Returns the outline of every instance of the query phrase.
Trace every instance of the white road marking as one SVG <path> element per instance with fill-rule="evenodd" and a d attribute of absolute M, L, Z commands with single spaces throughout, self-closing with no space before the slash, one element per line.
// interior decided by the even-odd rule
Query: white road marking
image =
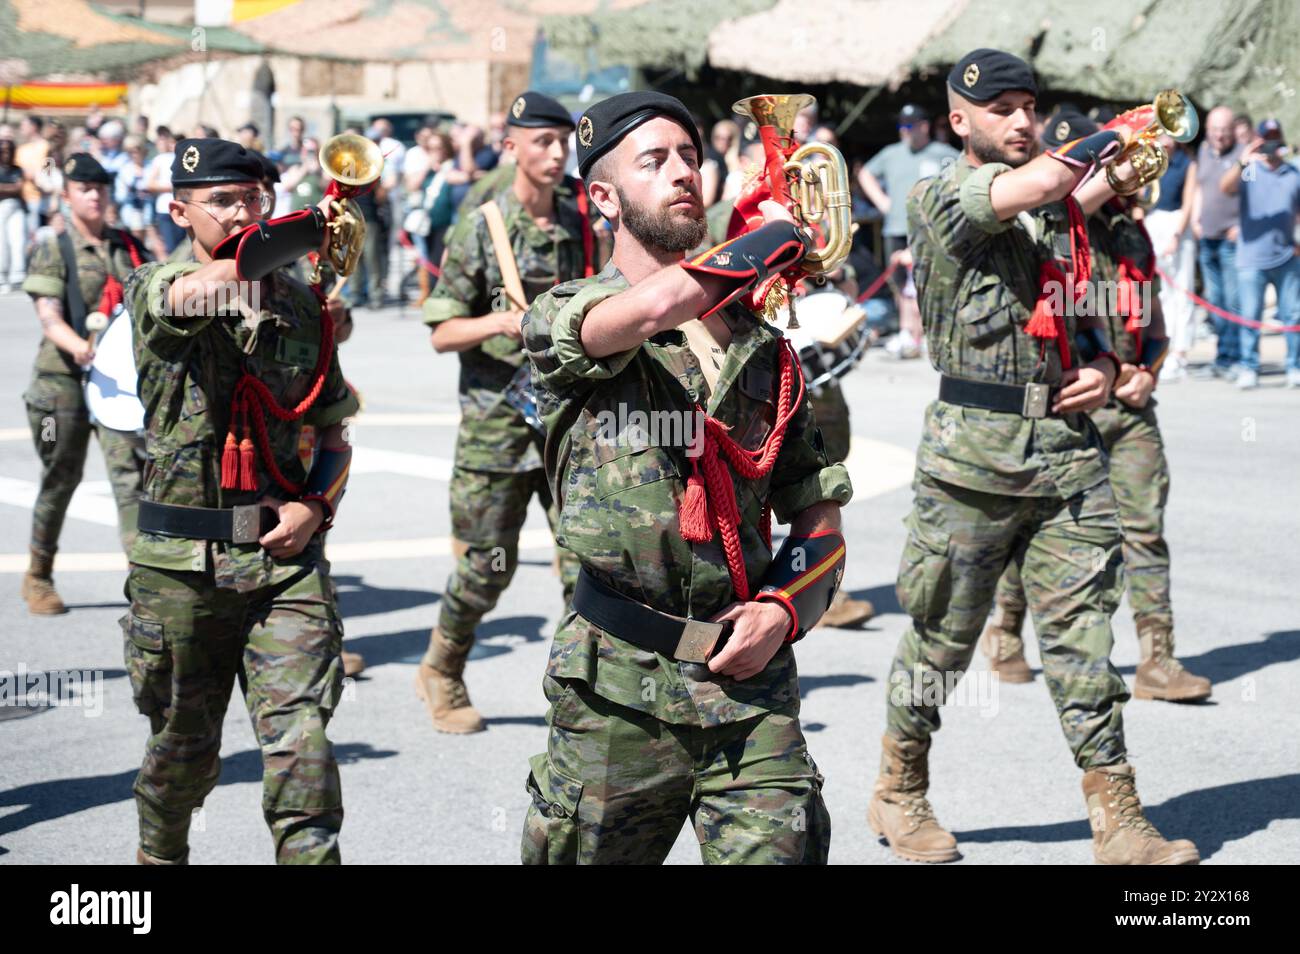
<path fill-rule="evenodd" d="M 0 441 L 31 440 L 32 435 L 29 428 L 0 428 Z"/>
<path fill-rule="evenodd" d="M 914 452 L 888 443 L 854 435 L 846 464 L 854 487 L 854 502 L 869 499 L 911 484 L 915 462 Z M 450 537 L 419 538 L 330 543 L 328 554 L 331 562 L 342 564 L 450 556 Z M 355 447 L 352 475 L 391 473 L 445 483 L 451 479 L 452 460 L 436 456 L 376 448 Z M 116 527 L 116 509 L 108 481 L 85 481 L 77 488 L 67 516 L 105 526 Z M 126 558 L 119 552 L 93 553 L 60 553 L 58 559 L 59 572 L 103 572 L 127 570 Z M 34 482 L 0 477 L 0 503 L 31 510 L 38 488 Z M 554 546 L 548 528 L 523 530 L 520 541 L 520 550 L 544 550 Z M 28 554 L 0 554 L 0 574 L 19 574 L 27 571 Z M 386 415 L 391 418 L 430 418 L 438 415 Z"/>

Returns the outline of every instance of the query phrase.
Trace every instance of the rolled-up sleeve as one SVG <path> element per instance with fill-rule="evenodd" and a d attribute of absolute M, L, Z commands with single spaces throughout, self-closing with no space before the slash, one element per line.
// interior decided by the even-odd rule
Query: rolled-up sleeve
<path fill-rule="evenodd" d="M 639 349 L 635 348 L 603 358 L 593 358 L 584 351 L 581 339 L 581 327 L 589 311 L 601 302 L 623 291 L 625 287 L 597 284 L 586 284 L 570 297 L 560 297 L 549 293 L 538 298 L 525 316 L 523 326 L 525 346 L 534 369 L 534 379 L 537 384 L 557 394 L 578 386 L 585 381 L 594 382 L 611 378 L 623 371 L 633 359 Z"/>
<path fill-rule="evenodd" d="M 1003 221 L 999 219 L 993 207 L 990 192 L 993 181 L 997 176 L 1009 171 L 1011 166 L 1001 163 L 987 163 L 973 170 L 959 188 L 959 200 L 961 209 L 971 224 L 989 234 L 997 234 L 1010 228 L 1014 219 Z"/>
<path fill-rule="evenodd" d="M 57 242 L 45 241 L 35 247 L 32 253 L 26 277 L 22 285 L 22 290 L 33 297 L 41 297 L 62 298 L 65 288 L 65 266 Z"/>

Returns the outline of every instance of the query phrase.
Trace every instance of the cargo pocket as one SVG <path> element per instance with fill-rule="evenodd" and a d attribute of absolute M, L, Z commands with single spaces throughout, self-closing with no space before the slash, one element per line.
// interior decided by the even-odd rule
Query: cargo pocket
<path fill-rule="evenodd" d="M 655 446 L 622 449 L 618 456 L 599 464 L 596 474 L 596 491 L 598 499 L 602 500 L 633 488 L 664 480 L 676 480 L 679 476 L 679 470 L 672 456 L 663 448 Z"/>
<path fill-rule="evenodd" d="M 579 860 L 579 825 L 577 814 L 583 788 L 582 783 L 561 773 L 552 766 L 548 753 L 541 753 L 530 760 L 530 774 L 526 785 L 531 801 L 525 823 L 521 851 L 522 861 L 526 864 L 576 864 Z"/>
<path fill-rule="evenodd" d="M 1015 324 L 1017 315 L 1026 309 L 1014 296 L 1006 280 L 997 274 L 972 271 L 968 272 L 956 300 L 964 303 L 957 310 L 957 320 L 968 342 L 975 346 L 983 346 L 1009 334 Z"/>
<path fill-rule="evenodd" d="M 165 641 L 164 624 L 160 621 L 145 620 L 131 613 L 120 619 L 124 633 L 125 661 L 137 710 L 152 718 L 160 718 L 171 702 L 171 657 Z"/>
<path fill-rule="evenodd" d="M 936 622 L 944 616 L 951 596 L 951 583 L 950 536 L 909 518 L 910 532 L 901 560 L 897 586 L 897 594 L 900 606 L 911 618 L 924 623 Z"/>

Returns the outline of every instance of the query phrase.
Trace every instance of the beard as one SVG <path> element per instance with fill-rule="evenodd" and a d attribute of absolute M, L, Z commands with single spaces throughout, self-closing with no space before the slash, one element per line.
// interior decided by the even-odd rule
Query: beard
<path fill-rule="evenodd" d="M 684 218 L 668 207 L 688 194 L 699 201 L 699 196 L 693 191 L 679 192 L 656 209 L 631 202 L 621 188 L 616 186 L 621 208 L 620 222 L 642 245 L 665 252 L 682 253 L 692 250 L 703 242 L 708 233 L 708 224 L 702 215 L 699 219 Z"/>
<path fill-rule="evenodd" d="M 1013 153 L 1004 144 L 997 142 L 976 129 L 971 128 L 970 151 L 983 163 L 1004 163 L 1014 168 L 1024 165 L 1037 154 L 1037 142 L 1031 139 L 1028 148 L 1023 156 Z"/>

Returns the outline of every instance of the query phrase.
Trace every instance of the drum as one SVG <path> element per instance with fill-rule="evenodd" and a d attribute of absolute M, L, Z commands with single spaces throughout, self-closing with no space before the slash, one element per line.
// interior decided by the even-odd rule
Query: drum
<path fill-rule="evenodd" d="M 845 376 L 861 359 L 870 345 L 871 339 L 864 309 L 849 297 L 831 287 L 827 286 L 797 299 L 795 307 L 799 328 L 788 330 L 788 311 L 784 308 L 777 313 L 782 316 L 781 327 L 799 354 L 807 388 L 815 393 L 831 380 Z"/>
<path fill-rule="evenodd" d="M 106 329 L 98 336 L 95 358 L 91 365 L 86 385 L 86 400 L 92 420 L 114 430 L 130 432 L 141 431 L 144 426 L 144 408 L 138 397 L 136 368 L 133 350 L 131 314 L 119 305 Z"/>

